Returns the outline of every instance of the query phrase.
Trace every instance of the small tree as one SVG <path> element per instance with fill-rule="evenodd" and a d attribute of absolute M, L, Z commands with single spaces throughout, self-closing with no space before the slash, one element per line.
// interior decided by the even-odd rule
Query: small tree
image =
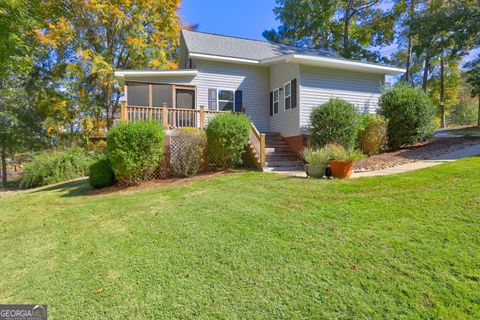
<path fill-rule="evenodd" d="M 478 120 L 477 125 L 480 126 L 480 54 L 479 54 L 476 59 L 466 64 L 465 67 L 468 69 L 467 74 L 467 82 L 470 84 L 471 88 L 470 92 L 471 92 L 472 97 L 477 97 L 478 99 Z"/>
<path fill-rule="evenodd" d="M 389 146 L 393 148 L 409 145 L 424 141 L 432 137 L 435 131 L 435 125 L 434 121 L 436 109 L 431 99 L 426 93 L 419 89 L 404 85 L 399 85 L 385 92 L 380 99 L 380 114 L 384 116 L 388 122 L 387 133 Z"/>
<path fill-rule="evenodd" d="M 351 149 L 355 144 L 358 130 L 358 115 L 354 105 L 344 100 L 335 98 L 319 106 L 312 111 L 310 119 L 310 137 L 309 141 L 312 146 L 317 148 L 321 148 L 329 143 L 337 143 Z"/>

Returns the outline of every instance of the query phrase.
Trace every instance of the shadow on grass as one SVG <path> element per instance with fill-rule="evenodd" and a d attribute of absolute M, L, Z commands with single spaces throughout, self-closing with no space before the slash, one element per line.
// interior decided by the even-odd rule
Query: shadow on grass
<path fill-rule="evenodd" d="M 88 196 L 88 191 L 91 189 L 88 183 L 88 178 L 81 179 L 60 183 L 44 187 L 41 187 L 31 192 L 33 193 L 48 192 L 48 191 L 59 192 L 63 193 L 61 197 L 69 197 Z"/>

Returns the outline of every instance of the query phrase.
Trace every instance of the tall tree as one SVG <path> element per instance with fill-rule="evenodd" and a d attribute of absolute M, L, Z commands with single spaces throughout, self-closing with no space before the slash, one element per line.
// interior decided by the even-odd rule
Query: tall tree
<path fill-rule="evenodd" d="M 176 67 L 176 50 L 178 45 L 180 25 L 177 13 L 181 0 L 119 0 L 109 1 L 89 0 L 85 1 L 67 0 L 50 0 L 43 3 L 46 11 L 56 10 L 60 13 L 52 17 L 46 16 L 48 24 L 46 28 L 37 30 L 38 39 L 49 51 L 47 62 L 55 61 L 50 73 L 56 75 L 57 86 L 67 90 L 63 104 L 81 115 L 86 112 L 90 114 L 102 115 L 109 127 L 120 107 L 119 100 L 120 92 L 114 81 L 114 70 L 136 68 L 169 69 Z"/>
<path fill-rule="evenodd" d="M 478 125 L 480 128 L 480 53 L 475 59 L 467 63 L 465 66 L 467 69 L 467 81 L 469 84 L 471 89 L 470 90 L 472 97 L 477 97 L 478 99 Z"/>
<path fill-rule="evenodd" d="M 268 30 L 264 32 L 264 37 L 271 41 L 299 45 L 304 45 L 316 48 L 335 51 L 343 57 L 372 61 L 381 61 L 381 54 L 372 47 L 388 44 L 393 40 L 393 32 L 394 16 L 383 10 L 380 5 L 380 0 L 277 0 L 277 7 L 273 10 L 282 24 L 277 30 Z"/>

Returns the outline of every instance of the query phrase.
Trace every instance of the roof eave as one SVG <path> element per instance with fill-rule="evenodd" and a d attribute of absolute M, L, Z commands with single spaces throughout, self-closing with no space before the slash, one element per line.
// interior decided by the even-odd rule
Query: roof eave
<path fill-rule="evenodd" d="M 153 76 L 160 77 L 164 76 L 187 77 L 192 77 L 198 75 L 198 70 L 194 69 L 188 70 L 163 70 L 155 71 L 133 70 L 121 70 L 115 71 L 114 75 L 118 82 L 122 87 L 129 76 L 133 76 L 137 78 Z"/>
<path fill-rule="evenodd" d="M 256 65 L 260 64 L 260 61 L 252 59 L 248 59 L 232 57 L 216 55 L 207 54 L 195 53 L 189 53 L 189 58 L 194 59 L 198 59 L 214 61 L 228 62 L 232 63 L 245 64 L 251 64 Z"/>

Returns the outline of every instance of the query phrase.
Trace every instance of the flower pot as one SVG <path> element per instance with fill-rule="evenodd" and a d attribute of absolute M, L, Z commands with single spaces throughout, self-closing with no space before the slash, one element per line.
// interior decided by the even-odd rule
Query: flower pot
<path fill-rule="evenodd" d="M 323 177 L 325 173 L 325 167 L 323 166 L 314 166 L 310 164 L 305 164 L 305 171 L 307 175 L 307 176 L 319 179 Z"/>
<path fill-rule="evenodd" d="M 329 162 L 332 172 L 333 177 L 342 179 L 345 178 L 350 178 L 351 176 L 353 165 L 353 161 L 339 160 L 330 160 Z"/>

